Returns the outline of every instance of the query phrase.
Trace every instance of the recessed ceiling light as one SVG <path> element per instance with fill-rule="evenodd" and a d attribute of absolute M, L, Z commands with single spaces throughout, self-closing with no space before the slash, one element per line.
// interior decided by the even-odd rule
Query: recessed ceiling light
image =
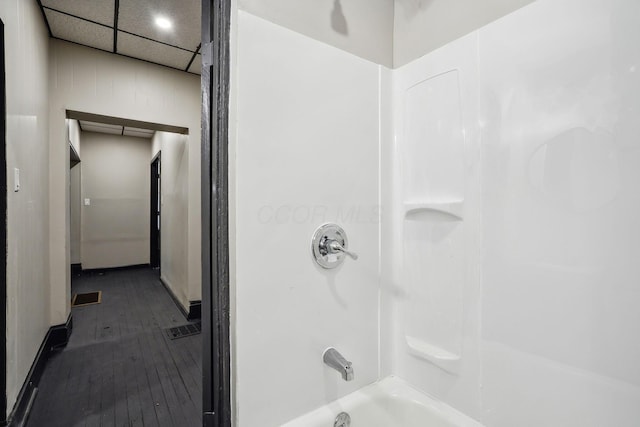
<path fill-rule="evenodd" d="M 172 28 L 173 25 L 171 21 L 165 17 L 156 17 L 155 22 L 156 25 L 160 28 L 164 30 L 168 30 Z"/>

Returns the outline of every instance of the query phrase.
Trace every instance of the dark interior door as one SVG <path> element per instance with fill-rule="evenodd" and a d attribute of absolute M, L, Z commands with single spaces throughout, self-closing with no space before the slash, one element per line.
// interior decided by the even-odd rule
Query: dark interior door
<path fill-rule="evenodd" d="M 159 152 L 152 162 L 150 170 L 150 184 L 151 182 L 150 194 L 150 264 L 152 268 L 160 269 L 161 251 L 161 163 L 161 157 Z"/>
<path fill-rule="evenodd" d="M 6 151 L 6 108 L 5 63 L 4 24 L 0 19 L 0 307 L 0 316 L 2 319 L 2 323 L 0 327 L 0 390 L 0 425 L 6 418 L 6 408 L 7 404 L 6 397 L 6 260 L 7 252 L 6 243 L 7 196 Z"/>

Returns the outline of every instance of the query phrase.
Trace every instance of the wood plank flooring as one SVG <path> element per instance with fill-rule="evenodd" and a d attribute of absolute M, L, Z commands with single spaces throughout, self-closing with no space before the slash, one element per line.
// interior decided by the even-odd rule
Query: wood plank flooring
<path fill-rule="evenodd" d="M 118 426 L 141 426 L 178 427 L 201 426 L 201 393 L 202 387 L 201 334 L 170 341 L 163 329 L 188 323 L 159 281 L 157 272 L 149 268 L 110 270 L 103 273 L 86 273 L 73 278 L 72 289 L 74 294 L 102 290 L 102 304 L 73 308 L 73 332 L 66 348 L 54 354 L 46 366 L 28 422 L 27 427 Z"/>

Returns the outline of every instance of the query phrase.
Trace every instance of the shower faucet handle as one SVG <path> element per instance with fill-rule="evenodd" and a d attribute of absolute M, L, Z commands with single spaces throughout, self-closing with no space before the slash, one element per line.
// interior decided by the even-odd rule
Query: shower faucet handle
<path fill-rule="evenodd" d="M 335 268 L 342 264 L 347 255 L 353 259 L 357 260 L 359 255 L 348 250 L 349 244 L 346 233 L 341 227 L 336 224 L 330 223 L 326 223 L 317 228 L 311 240 L 311 250 L 313 258 L 322 268 L 330 269 Z"/>
<path fill-rule="evenodd" d="M 329 240 L 327 243 L 331 253 L 337 253 L 341 252 L 347 255 L 353 259 L 353 260 L 357 260 L 359 256 L 355 253 L 350 251 L 345 248 L 336 240 Z"/>

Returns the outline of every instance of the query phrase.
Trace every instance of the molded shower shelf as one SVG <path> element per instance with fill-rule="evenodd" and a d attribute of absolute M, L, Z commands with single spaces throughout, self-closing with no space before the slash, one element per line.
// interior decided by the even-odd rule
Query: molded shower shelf
<path fill-rule="evenodd" d="M 450 352 L 437 346 L 432 345 L 418 338 L 409 336 L 405 336 L 406 342 L 411 354 L 426 360 L 432 363 L 446 371 L 452 373 L 457 373 L 460 364 L 461 356 Z"/>
<path fill-rule="evenodd" d="M 449 201 L 435 202 L 406 202 L 404 205 L 405 219 L 409 220 L 442 221 L 459 221 L 463 220 L 462 214 L 464 205 L 463 200 L 447 200 Z"/>

